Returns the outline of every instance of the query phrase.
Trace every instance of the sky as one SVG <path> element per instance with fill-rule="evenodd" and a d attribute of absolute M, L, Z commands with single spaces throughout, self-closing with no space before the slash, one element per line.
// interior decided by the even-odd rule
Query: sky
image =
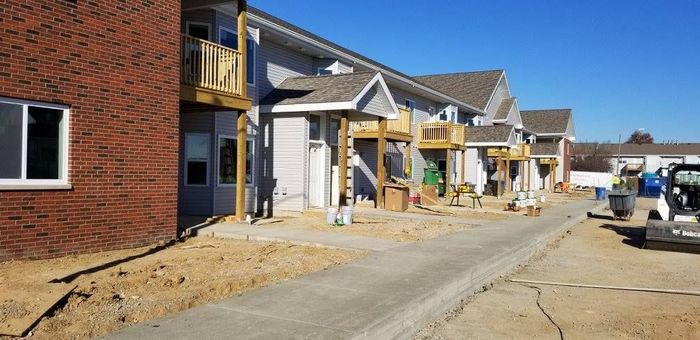
<path fill-rule="evenodd" d="M 518 0 L 466 1 L 462 0 L 402 1 L 360 0 L 351 1 L 323 0 L 249 0 L 249 4 L 341 45 L 410 75 L 430 74 L 497 69 L 505 69 L 512 94 L 518 98 L 520 109 L 571 108 L 574 112 L 577 141 L 617 141 L 619 134 L 624 139 L 638 128 L 651 133 L 657 142 L 676 140 L 683 142 L 700 142 L 700 16 L 700 1 L 692 0 Z"/>

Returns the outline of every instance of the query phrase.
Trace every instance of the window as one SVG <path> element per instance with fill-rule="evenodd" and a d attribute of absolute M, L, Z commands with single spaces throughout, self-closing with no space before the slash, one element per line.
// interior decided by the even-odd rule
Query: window
<path fill-rule="evenodd" d="M 187 35 L 197 38 L 211 41 L 210 24 L 206 23 L 196 22 L 187 22 L 186 28 L 187 32 Z"/>
<path fill-rule="evenodd" d="M 339 141 L 340 121 L 337 119 L 331 119 L 330 122 L 330 135 L 331 133 L 330 140 L 330 144 L 333 145 L 339 145 Z"/>
<path fill-rule="evenodd" d="M 411 123 L 414 124 L 415 124 L 415 118 L 416 105 L 414 101 L 406 99 L 405 102 L 405 107 L 410 111 L 411 115 Z"/>
<path fill-rule="evenodd" d="M 309 117 L 309 138 L 310 140 L 319 141 L 321 140 L 321 117 L 318 115 L 310 114 Z"/>
<path fill-rule="evenodd" d="M 247 83 L 250 85 L 255 85 L 256 56 L 256 42 L 252 37 L 248 37 L 246 41 L 246 55 L 247 59 L 246 68 Z M 234 30 L 221 26 L 219 28 L 219 44 L 226 47 L 236 50 L 238 49 L 238 35 Z"/>
<path fill-rule="evenodd" d="M 451 110 L 451 122 L 456 123 L 457 123 L 457 112 L 453 110 L 452 112 Z"/>
<path fill-rule="evenodd" d="M 186 133 L 186 160 L 185 169 L 186 185 L 191 186 L 208 186 L 208 172 L 210 149 L 210 138 L 209 134 L 191 133 Z"/>
<path fill-rule="evenodd" d="M 68 135 L 69 109 L 64 106 L 0 98 L 0 185 L 67 185 Z"/>
<path fill-rule="evenodd" d="M 321 67 L 317 68 L 317 75 L 329 75 L 333 74 L 333 71 L 329 69 Z"/>
<path fill-rule="evenodd" d="M 237 166 L 237 139 L 229 136 L 219 136 L 219 158 L 218 181 L 218 185 L 235 185 L 237 180 L 236 176 Z M 253 176 L 252 169 L 254 149 L 253 141 L 248 140 L 246 146 L 246 184 L 252 184 Z"/>
<path fill-rule="evenodd" d="M 448 117 L 447 112 L 446 110 L 442 110 L 439 115 L 438 119 L 440 120 L 438 121 L 448 121 Z"/>

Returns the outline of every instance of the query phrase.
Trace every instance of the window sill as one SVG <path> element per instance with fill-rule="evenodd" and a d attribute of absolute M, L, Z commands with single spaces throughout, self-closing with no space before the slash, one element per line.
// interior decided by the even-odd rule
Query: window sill
<path fill-rule="evenodd" d="M 38 191 L 69 190 L 73 189 L 72 185 L 68 184 L 0 184 L 0 191 Z"/>

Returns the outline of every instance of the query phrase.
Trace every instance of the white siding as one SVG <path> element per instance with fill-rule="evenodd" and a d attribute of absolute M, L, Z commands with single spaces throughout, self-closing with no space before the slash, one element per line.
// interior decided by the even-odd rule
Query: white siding
<path fill-rule="evenodd" d="M 308 75 L 312 75 L 313 65 L 313 58 L 290 49 L 270 41 L 262 39 L 258 51 L 258 56 L 257 85 L 259 94 L 259 98 L 263 98 L 289 77 L 295 77 Z"/>

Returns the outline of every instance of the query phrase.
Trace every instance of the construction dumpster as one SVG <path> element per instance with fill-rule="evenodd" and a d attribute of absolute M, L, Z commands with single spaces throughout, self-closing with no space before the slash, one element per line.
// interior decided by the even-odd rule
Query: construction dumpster
<path fill-rule="evenodd" d="M 608 193 L 609 203 L 610 208 L 613 212 L 615 218 L 625 219 L 625 220 L 629 221 L 633 215 L 636 203 L 636 199 L 637 193 L 633 191 L 625 190 L 613 190 Z"/>
<path fill-rule="evenodd" d="M 661 194 L 661 190 L 665 182 L 665 178 L 655 177 L 651 178 L 647 177 L 639 178 L 639 182 L 638 191 L 640 197 L 646 197 L 659 198 Z"/>

